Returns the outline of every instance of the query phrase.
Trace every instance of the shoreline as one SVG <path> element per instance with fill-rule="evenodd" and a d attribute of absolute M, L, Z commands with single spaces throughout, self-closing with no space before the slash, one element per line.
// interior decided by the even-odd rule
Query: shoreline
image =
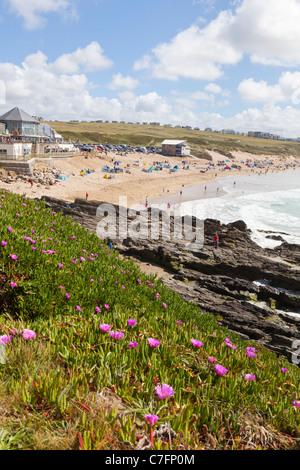
<path fill-rule="evenodd" d="M 239 178 L 241 176 L 284 172 L 291 169 L 291 164 L 300 169 L 300 162 L 293 157 L 284 158 L 265 155 L 261 156 L 247 154 L 240 152 L 232 152 L 233 156 L 230 161 L 220 154 L 215 152 L 210 152 L 212 161 L 190 157 L 167 157 L 156 154 L 133 154 L 121 155 L 110 152 L 106 155 L 101 154 L 89 155 L 76 155 L 67 159 L 53 160 L 54 167 L 60 174 L 69 175 L 66 181 L 57 181 L 53 186 L 44 186 L 34 182 L 32 189 L 28 181 L 15 181 L 7 184 L 3 175 L 1 183 L 2 187 L 18 194 L 24 194 L 28 197 L 37 198 L 48 196 L 71 202 L 78 198 L 85 199 L 88 193 L 88 200 L 101 201 L 114 204 L 118 204 L 120 197 L 126 196 L 128 205 L 161 202 L 184 202 L 221 196 L 226 193 L 221 190 L 217 191 L 218 183 L 229 177 Z M 105 180 L 105 172 L 101 169 L 106 165 L 112 168 L 115 161 L 119 161 L 122 171 Z M 168 164 L 172 167 L 178 165 L 178 170 L 171 173 L 169 169 L 162 167 L 161 171 L 146 172 L 155 162 L 159 162 L 161 166 Z M 261 162 L 261 167 L 250 167 L 249 162 Z M 84 176 L 80 176 L 82 169 L 90 169 L 91 173 Z M 37 168 L 42 170 L 48 165 L 39 161 Z M 230 164 L 240 168 L 224 170 L 224 166 Z M 189 169 L 182 169 L 187 165 Z M 206 185 L 207 191 L 203 192 Z"/>

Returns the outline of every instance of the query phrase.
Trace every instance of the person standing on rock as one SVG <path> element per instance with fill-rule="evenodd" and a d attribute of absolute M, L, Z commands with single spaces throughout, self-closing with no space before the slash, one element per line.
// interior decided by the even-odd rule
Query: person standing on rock
<path fill-rule="evenodd" d="M 214 238 L 213 236 L 214 240 L 214 248 L 216 248 L 217 250 L 219 243 L 219 238 L 218 233 L 215 233 Z"/>
<path fill-rule="evenodd" d="M 30 180 L 31 188 L 33 187 L 33 180 Z"/>

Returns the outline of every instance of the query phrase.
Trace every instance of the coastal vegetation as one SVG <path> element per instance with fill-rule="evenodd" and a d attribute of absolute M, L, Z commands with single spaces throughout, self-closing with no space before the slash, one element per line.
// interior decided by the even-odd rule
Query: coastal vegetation
<path fill-rule="evenodd" d="M 159 450 L 197 450 L 204 449 L 227 450 L 289 450 L 299 448 L 300 422 L 299 367 L 252 341 L 246 342 L 222 325 L 222 318 L 203 313 L 195 304 L 186 302 L 177 294 L 162 284 L 156 276 L 144 274 L 134 262 L 123 257 L 101 239 L 67 217 L 46 207 L 44 203 L 2 190 L 0 198 L 0 450 L 47 450 L 66 449 L 99 450 L 127 450 L 143 448 Z"/>
<path fill-rule="evenodd" d="M 241 151 L 256 155 L 293 156 L 298 157 L 300 154 L 300 142 L 256 138 L 243 135 L 231 134 L 224 134 L 216 132 L 210 132 L 191 129 L 144 124 L 92 122 L 51 122 L 50 125 L 67 140 L 98 144 L 116 144 L 121 143 L 129 145 L 142 145 L 146 147 L 151 146 L 160 147 L 163 139 L 172 139 L 187 140 L 191 147 L 192 153 L 196 156 L 206 155 L 206 150 L 213 150 L 219 152 L 225 152 L 224 155 L 228 154 L 233 151 Z"/>

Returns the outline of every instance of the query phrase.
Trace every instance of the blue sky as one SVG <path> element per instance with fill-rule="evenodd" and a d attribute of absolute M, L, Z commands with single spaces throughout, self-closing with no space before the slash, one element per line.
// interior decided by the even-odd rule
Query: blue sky
<path fill-rule="evenodd" d="M 50 120 L 113 120 L 129 122 L 158 122 L 162 124 L 187 125 L 204 129 L 211 126 L 214 130 L 231 129 L 242 132 L 253 130 L 266 131 L 286 137 L 300 137 L 300 107 L 300 0 L 73 0 L 1 0 L 0 5 L 0 35 L 2 45 L 0 55 L 0 113 L 18 105 L 29 113 Z"/>

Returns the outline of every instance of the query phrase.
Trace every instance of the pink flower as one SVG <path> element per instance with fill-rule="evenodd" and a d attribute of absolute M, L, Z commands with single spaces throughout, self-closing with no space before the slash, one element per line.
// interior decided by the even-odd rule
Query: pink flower
<path fill-rule="evenodd" d="M 294 401 L 293 404 L 293 406 L 300 408 L 300 401 Z"/>
<path fill-rule="evenodd" d="M 10 227 L 8 227 L 8 231 L 12 232 L 14 230 Z"/>
<path fill-rule="evenodd" d="M 12 337 L 13 336 L 4 335 L 2 336 L 0 336 L 0 344 L 5 344 L 9 343 L 9 342 Z"/>
<path fill-rule="evenodd" d="M 212 357 L 208 357 L 209 362 L 211 363 L 216 362 L 216 359 Z"/>
<path fill-rule="evenodd" d="M 153 338 L 148 338 L 148 342 L 151 347 L 156 347 L 160 345 L 160 342 L 157 340 Z"/>
<path fill-rule="evenodd" d="M 107 324 L 100 324 L 100 329 L 104 332 L 106 332 L 110 330 L 111 328 L 111 326 Z"/>
<path fill-rule="evenodd" d="M 288 373 L 288 369 L 284 368 L 281 368 L 282 372 L 286 373 L 287 371 Z"/>
<path fill-rule="evenodd" d="M 17 284 L 13 282 L 10 283 L 12 284 L 10 284 L 12 288 L 17 287 Z"/>
<path fill-rule="evenodd" d="M 6 241 L 2 241 L 2 246 L 6 246 L 7 244 L 7 242 Z"/>
<path fill-rule="evenodd" d="M 216 364 L 215 367 L 215 371 L 220 375 L 226 375 L 228 371 L 225 367 L 219 364 Z"/>
<path fill-rule="evenodd" d="M 254 374 L 250 373 L 249 374 L 245 374 L 245 378 L 249 381 L 252 380 L 256 380 L 256 376 Z"/>
<path fill-rule="evenodd" d="M 254 358 L 256 356 L 255 352 L 255 348 L 253 347 L 247 347 L 246 350 L 246 354 L 247 354 L 249 358 Z"/>
<path fill-rule="evenodd" d="M 101 312 L 101 309 L 97 306 L 96 305 L 95 309 L 97 312 Z"/>
<path fill-rule="evenodd" d="M 141 281 L 139 278 L 137 281 L 140 285 Z"/>
<path fill-rule="evenodd" d="M 175 322 L 178 324 L 182 324 L 184 322 L 180 321 Z"/>
<path fill-rule="evenodd" d="M 61 290 L 65 288 L 63 286 L 59 286 L 60 291 Z"/>
<path fill-rule="evenodd" d="M 11 257 L 13 260 L 17 260 L 18 258 L 18 256 L 16 255 L 11 255 Z"/>
<path fill-rule="evenodd" d="M 81 311 L 82 310 L 80 306 L 77 305 L 76 308 L 77 311 Z"/>
<path fill-rule="evenodd" d="M 31 339 L 36 337 L 36 333 L 33 331 L 29 329 L 24 329 L 23 333 L 22 334 L 22 335 L 26 340 Z"/>
<path fill-rule="evenodd" d="M 159 417 L 156 415 L 149 414 L 145 415 L 145 418 L 148 423 L 152 426 L 158 421 Z"/>
<path fill-rule="evenodd" d="M 120 339 L 124 337 L 124 333 L 117 331 L 113 332 L 115 331 L 110 331 L 109 333 L 112 338 L 116 339 Z"/>
<path fill-rule="evenodd" d="M 195 339 L 191 339 L 191 341 L 194 346 L 199 348 L 203 346 L 203 343 L 200 341 Z"/>
<path fill-rule="evenodd" d="M 155 387 L 155 390 L 159 398 L 163 399 L 171 397 L 175 392 L 174 391 L 172 387 L 166 384 L 161 384 L 163 385 L 157 385 L 159 386 Z"/>
<path fill-rule="evenodd" d="M 130 349 L 135 348 L 137 348 L 138 344 L 137 342 L 129 342 L 129 347 Z"/>
<path fill-rule="evenodd" d="M 136 324 L 136 320 L 134 319 L 128 319 L 127 321 L 129 326 L 134 326 Z"/>
<path fill-rule="evenodd" d="M 104 307 L 105 305 L 105 309 L 109 309 L 109 305 L 105 304 Z"/>
<path fill-rule="evenodd" d="M 168 306 L 163 302 L 162 305 L 164 307 Z"/>
<path fill-rule="evenodd" d="M 61 269 L 64 265 L 62 263 L 59 263 L 58 265 Z"/>
<path fill-rule="evenodd" d="M 236 349 L 237 347 L 238 346 L 234 346 L 229 338 L 226 338 L 224 342 L 227 346 L 233 349 Z"/>
<path fill-rule="evenodd" d="M 70 295 L 71 294 L 67 293 L 66 294 L 67 299 L 70 299 Z"/>

